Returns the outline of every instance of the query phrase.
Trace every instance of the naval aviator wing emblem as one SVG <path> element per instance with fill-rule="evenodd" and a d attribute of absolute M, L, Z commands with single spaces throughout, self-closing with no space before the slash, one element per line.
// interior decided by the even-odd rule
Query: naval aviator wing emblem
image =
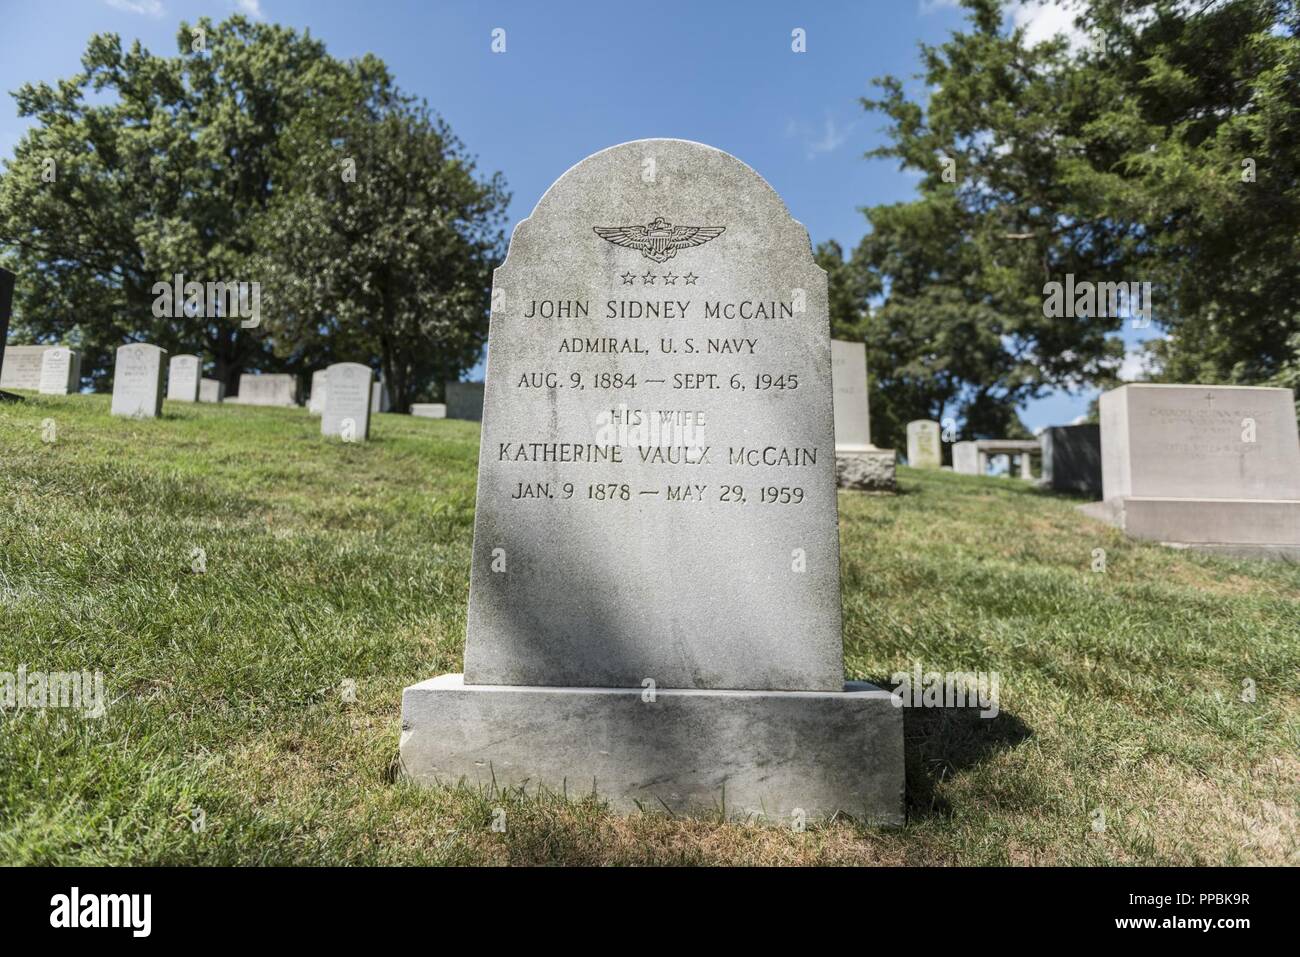
<path fill-rule="evenodd" d="M 678 250 L 703 245 L 726 231 L 726 226 L 675 226 L 659 216 L 646 226 L 593 227 L 594 232 L 602 238 L 618 246 L 640 250 L 642 255 L 658 263 L 674 258 Z"/>

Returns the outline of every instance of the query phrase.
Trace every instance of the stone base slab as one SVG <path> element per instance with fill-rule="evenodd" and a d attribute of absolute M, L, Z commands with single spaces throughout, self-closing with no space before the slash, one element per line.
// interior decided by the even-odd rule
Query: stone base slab
<path fill-rule="evenodd" d="M 1259 558 L 1300 563 L 1300 545 L 1284 545 L 1262 544 L 1249 545 L 1235 544 L 1161 542 L 1167 547 L 1184 549 L 1232 558 Z"/>
<path fill-rule="evenodd" d="M 576 798 L 594 792 L 619 812 L 670 810 L 674 813 L 717 813 L 724 809 L 728 818 L 762 817 L 783 824 L 802 811 L 809 821 L 842 812 L 864 822 L 899 826 L 904 820 L 903 711 L 888 692 L 865 683 L 848 683 L 843 692 L 817 692 L 656 689 L 651 702 L 648 689 L 466 685 L 461 674 L 444 674 L 403 690 L 401 760 L 407 777 L 428 784 L 539 788 Z"/>
<path fill-rule="evenodd" d="M 888 492 L 896 492 L 896 453 L 892 450 L 873 449 L 858 451 L 836 450 L 836 474 L 839 487 L 854 490 Z"/>
<path fill-rule="evenodd" d="M 1261 557 L 1300 560 L 1300 500 L 1232 499 L 1184 499 L 1141 497 L 1125 497 L 1078 506 L 1084 514 L 1118 527 L 1134 538 L 1237 557 Z"/>

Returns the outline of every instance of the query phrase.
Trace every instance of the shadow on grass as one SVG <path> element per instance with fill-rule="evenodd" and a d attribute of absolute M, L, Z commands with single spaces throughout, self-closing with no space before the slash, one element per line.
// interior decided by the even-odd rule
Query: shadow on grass
<path fill-rule="evenodd" d="M 860 489 L 837 487 L 837 493 L 853 496 L 857 496 L 869 499 L 875 499 L 882 498 L 887 499 L 899 496 L 913 495 L 921 491 L 919 485 L 905 488 L 900 481 L 894 490 Z"/>
<path fill-rule="evenodd" d="M 904 732 L 906 802 L 909 821 L 948 816 L 951 811 L 950 805 L 937 793 L 942 782 L 981 763 L 1000 751 L 1014 748 L 1032 735 L 1032 730 L 1017 717 L 1004 711 L 990 718 L 981 717 L 979 707 L 939 707 L 935 708 L 905 708 Z M 872 681 L 880 687 L 891 687 L 888 683 Z"/>
<path fill-rule="evenodd" d="M 1087 503 L 1097 501 L 1102 497 L 1100 491 L 1093 492 L 1071 489 L 1057 489 L 1036 485 L 1031 491 L 1039 497 L 1064 500 L 1079 503 Z"/>

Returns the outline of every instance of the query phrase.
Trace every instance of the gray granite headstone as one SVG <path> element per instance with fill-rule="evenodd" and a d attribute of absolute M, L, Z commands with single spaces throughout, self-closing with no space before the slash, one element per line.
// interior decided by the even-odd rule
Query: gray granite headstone
<path fill-rule="evenodd" d="M 806 231 L 749 167 L 706 147 L 669 141 L 654 146 L 671 181 L 649 190 L 636 174 L 641 150 L 597 154 L 562 181 L 513 235 L 508 259 L 496 272 L 499 308 L 493 312 L 483 422 L 465 672 L 470 684 L 637 686 L 648 677 L 663 687 L 839 691 L 843 686 L 831 367 L 825 277 L 810 257 Z M 469 384 L 447 385 L 449 418 Z M 503 549 L 510 573 L 492 571 L 494 549 Z M 665 243 L 625 244 L 653 231 Z M 791 571 L 799 552 L 807 558 L 806 571 Z M 689 238 L 670 246 L 679 222 Z M 711 182 L 720 192 L 707 196 L 695 186 Z"/>
<path fill-rule="evenodd" d="M 233 401 L 247 405 L 276 406 L 296 406 L 296 378 L 289 374 L 241 374 L 239 382 L 239 392 Z"/>
<path fill-rule="evenodd" d="M 1100 402 L 1105 497 L 1164 497 L 1206 499 L 1300 499 L 1300 455 L 1293 393 L 1289 389 L 1231 386 L 1130 384 L 1103 394 Z"/>
<path fill-rule="evenodd" d="M 5 350 L 3 367 L 0 371 L 0 388 L 37 391 L 40 385 L 41 369 L 45 352 L 54 347 L 47 345 L 11 345 Z"/>
<path fill-rule="evenodd" d="M 1040 437 L 1042 448 L 1042 485 L 1057 491 L 1078 492 L 1100 497 L 1102 493 L 1101 447 L 1100 426 L 1095 424 L 1047 427 Z"/>
<path fill-rule="evenodd" d="M 119 347 L 116 354 L 111 409 L 112 415 L 136 418 L 156 418 L 161 412 L 163 397 L 163 366 L 167 351 L 151 344 L 137 343 Z"/>
<path fill-rule="evenodd" d="M 336 363 L 326 370 L 328 381 L 326 396 L 321 422 L 321 432 L 323 436 L 338 437 L 350 442 L 361 442 L 367 440 L 370 419 L 373 372 L 368 366 L 357 363 Z"/>
<path fill-rule="evenodd" d="M 906 428 L 908 464 L 913 468 L 926 469 L 939 469 L 942 465 L 941 432 L 939 423 L 932 420 L 915 420 L 908 423 Z"/>
<path fill-rule="evenodd" d="M 1103 502 L 1082 507 L 1088 514 L 1113 522 L 1134 537 L 1240 555 L 1300 559 L 1300 451 L 1294 395 L 1286 388 L 1131 383 L 1103 394 L 1099 402 L 1102 449 Z"/>
<path fill-rule="evenodd" d="M 374 381 L 372 384 L 371 395 L 371 404 L 370 409 L 372 413 L 388 413 L 391 409 L 391 401 L 387 386 L 383 381 Z"/>
<path fill-rule="evenodd" d="M 171 357 L 169 364 L 167 399 L 171 401 L 198 402 L 201 376 L 201 361 L 197 356 L 181 354 Z"/>
<path fill-rule="evenodd" d="M 957 474 L 981 475 L 979 457 L 976 442 L 971 440 L 955 442 L 952 449 L 953 467 Z"/>
<path fill-rule="evenodd" d="M 866 356 L 865 343 L 831 339 L 834 398 L 835 443 L 837 451 L 858 451 L 874 448 L 870 436 Z"/>
<path fill-rule="evenodd" d="M 220 403 L 224 401 L 225 395 L 225 381 L 213 378 L 200 378 L 198 401 L 204 403 Z"/>
<path fill-rule="evenodd" d="M 66 385 L 59 394 L 78 391 L 80 387 L 81 363 L 80 353 L 65 346 L 52 344 L 34 345 L 9 345 L 5 352 L 4 364 L 0 371 L 0 387 L 38 391 L 42 389 L 42 377 L 46 354 L 54 349 L 61 353 L 54 360 L 66 376 Z M 52 369 L 46 381 L 53 389 L 58 375 Z"/>
<path fill-rule="evenodd" d="M 680 140 L 644 140 L 595 153 L 562 176 L 514 231 L 507 258 L 495 271 L 463 677 L 448 674 L 405 690 L 403 704 L 402 762 L 416 779 L 516 785 L 595 789 L 621 810 L 644 805 L 689 810 L 727 806 L 729 813 L 824 816 L 837 810 L 894 823 L 902 816 L 902 723 L 886 691 L 843 682 L 834 429 L 826 276 L 813 261 L 807 232 L 756 172 L 722 151 Z M 448 385 L 448 415 L 457 396 Z"/>
<path fill-rule="evenodd" d="M 445 390 L 447 414 L 447 418 L 479 421 L 483 418 L 484 398 L 484 383 L 464 382 L 447 383 Z"/>
<path fill-rule="evenodd" d="M 866 353 L 865 343 L 832 339 L 831 344 L 835 437 L 836 470 L 838 484 L 846 488 L 870 491 L 894 491 L 896 487 L 896 456 L 893 450 L 878 449 L 870 440 Z"/>

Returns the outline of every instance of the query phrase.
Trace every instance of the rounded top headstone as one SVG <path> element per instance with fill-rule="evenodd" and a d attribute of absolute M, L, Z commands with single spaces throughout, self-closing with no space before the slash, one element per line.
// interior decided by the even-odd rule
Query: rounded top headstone
<path fill-rule="evenodd" d="M 535 243 L 545 244 L 548 259 L 586 263 L 595 253 L 614 263 L 620 243 L 616 239 L 599 245 L 555 242 L 558 225 L 571 220 L 577 232 L 591 232 L 594 222 L 604 229 L 630 231 L 624 242 L 654 242 L 656 233 L 667 233 L 666 242 L 696 241 L 689 261 L 735 264 L 738 258 L 762 259 L 801 256 L 811 264 L 812 252 L 807 229 L 793 218 L 781 197 L 752 167 L 722 150 L 694 141 L 667 138 L 637 140 L 606 148 L 579 161 L 550 186 L 528 218 L 516 225 L 503 270 L 525 246 L 531 255 Z M 711 237 L 698 233 L 686 240 L 673 238 L 673 229 L 719 230 Z M 662 263 L 678 259 L 679 248 L 662 250 Z M 545 221 L 545 231 L 533 229 L 539 221 Z"/>
<path fill-rule="evenodd" d="M 506 261 L 494 274 L 465 657 L 465 683 L 573 686 L 700 688 L 838 691 L 844 689 L 827 277 L 814 260 L 807 234 L 772 188 L 749 166 L 719 149 L 684 140 L 648 138 L 593 153 L 562 175 L 514 231 Z"/>

